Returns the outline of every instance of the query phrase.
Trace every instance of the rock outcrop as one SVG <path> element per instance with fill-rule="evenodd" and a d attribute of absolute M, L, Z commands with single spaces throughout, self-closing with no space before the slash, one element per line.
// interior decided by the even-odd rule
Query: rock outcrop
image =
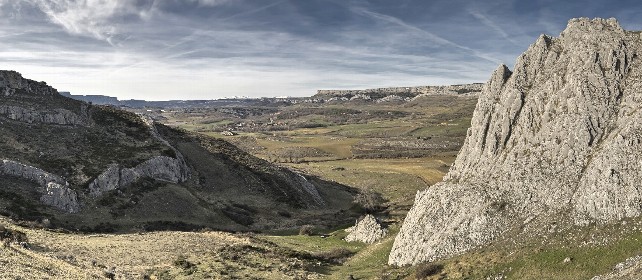
<path fill-rule="evenodd" d="M 302 195 L 310 198 L 311 202 L 308 206 L 314 207 L 318 207 L 326 205 L 326 203 L 319 193 L 317 188 L 310 182 L 309 182 L 307 178 L 302 175 L 298 173 L 293 173 L 296 178 L 296 181 L 300 187 L 298 191 L 304 194 Z"/>
<path fill-rule="evenodd" d="M 602 275 L 593 277 L 591 280 L 636 280 L 642 278 L 642 256 L 636 256 L 627 259 L 623 262 L 618 264 L 614 267 L 612 272 Z"/>
<path fill-rule="evenodd" d="M 369 244 L 372 244 L 380 240 L 386 236 L 388 231 L 381 226 L 373 215 L 368 214 L 362 219 L 356 222 L 355 226 L 345 230 L 351 232 L 344 239 L 349 242 L 357 241 Z"/>
<path fill-rule="evenodd" d="M 189 169 L 182 154 L 159 134 L 152 120 L 141 115 L 142 119 L 149 128 L 152 136 L 171 149 L 177 157 L 175 158 L 164 156 L 160 156 L 152 158 L 132 168 L 120 168 L 117 164 L 113 164 L 100 175 L 89 185 L 90 195 L 94 197 L 100 196 L 105 192 L 116 189 L 126 187 L 138 180 L 142 178 L 148 178 L 173 183 L 178 183 L 185 182 L 189 177 Z"/>
<path fill-rule="evenodd" d="M 58 91 L 44 82 L 38 82 L 23 78 L 20 73 L 13 71 L 8 71 L 0 70 L 0 114 L 12 120 L 29 123 L 37 123 L 67 125 L 78 125 L 87 126 L 92 123 L 88 115 L 88 106 L 82 103 L 79 114 L 64 108 L 47 108 L 46 104 L 42 104 L 37 106 L 30 102 L 31 98 L 27 100 L 22 100 L 24 96 L 29 95 L 33 97 L 37 97 L 47 99 L 50 103 L 52 96 L 58 96 Z"/>
<path fill-rule="evenodd" d="M 43 123 L 48 124 L 71 125 L 89 125 L 89 120 L 85 116 L 84 118 L 66 109 L 58 109 L 43 111 L 34 110 L 17 106 L 6 106 L 0 105 L 0 114 L 4 115 L 8 118 L 14 120 L 29 123 Z"/>
<path fill-rule="evenodd" d="M 23 78 L 21 74 L 15 71 L 0 70 L 0 94 L 6 96 L 10 96 L 21 90 L 28 93 L 40 95 L 53 95 L 58 94 L 58 91 L 44 82 L 38 82 L 31 80 Z"/>
<path fill-rule="evenodd" d="M 80 206 L 78 202 L 77 195 L 75 191 L 69 188 L 69 184 L 61 177 L 47 172 L 41 169 L 9 160 L 2 160 L 0 163 L 0 175 L 12 176 L 31 181 L 37 183 L 40 187 L 37 191 L 42 194 L 40 199 L 44 204 L 55 207 L 61 210 L 71 213 L 75 213 L 80 210 Z"/>
<path fill-rule="evenodd" d="M 117 164 L 112 165 L 92 182 L 89 186 L 90 195 L 95 197 L 99 196 L 105 192 L 112 190 L 126 187 L 138 180 L 142 178 L 149 178 L 162 181 L 174 183 L 184 182 L 188 177 L 188 167 L 178 159 L 165 156 L 159 156 L 150 159 L 132 168 L 120 168 Z"/>
<path fill-rule="evenodd" d="M 453 256 L 500 238 L 506 231 L 515 229 L 524 233 L 550 228 L 553 223 L 559 226 L 583 225 L 591 222 L 608 223 L 622 218 L 638 216 L 642 213 L 642 190 L 638 187 L 642 176 L 642 122 L 642 63 L 639 57 L 642 52 L 642 40 L 639 32 L 624 31 L 615 19 L 580 19 L 569 20 L 568 27 L 556 38 L 543 35 L 518 58 L 513 73 L 502 64 L 484 86 L 473 116 L 466 140 L 456 160 L 443 182 L 418 193 L 390 254 L 389 263 L 398 265 L 411 264 Z"/>

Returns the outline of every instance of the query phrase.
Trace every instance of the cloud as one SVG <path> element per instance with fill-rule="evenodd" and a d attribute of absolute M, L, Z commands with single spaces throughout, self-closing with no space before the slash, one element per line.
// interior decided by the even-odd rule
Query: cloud
<path fill-rule="evenodd" d="M 113 45 L 115 36 L 117 35 L 118 29 L 114 22 L 114 18 L 133 15 L 142 18 L 146 17 L 151 6 L 155 1 L 149 2 L 151 5 L 147 5 L 135 6 L 136 1 L 124 0 L 22 0 L 33 5 L 46 14 L 50 21 L 63 27 L 67 32 L 77 35 L 90 36 L 97 39 L 106 41 Z"/>
<path fill-rule="evenodd" d="M 489 27 L 499 34 L 502 37 L 515 45 L 519 46 L 521 45 L 517 42 L 506 32 L 498 25 L 488 17 L 484 14 L 482 12 L 473 10 L 469 10 L 468 13 L 480 21 L 485 25 Z"/>
<path fill-rule="evenodd" d="M 492 62 L 500 65 L 501 61 L 497 59 L 472 48 L 458 44 L 449 40 L 439 36 L 433 33 L 409 24 L 398 18 L 391 16 L 370 11 L 364 8 L 352 8 L 356 13 L 397 25 L 409 30 L 423 35 L 429 40 L 433 42 L 444 46 L 456 48 L 467 52 L 479 58 Z"/>
<path fill-rule="evenodd" d="M 230 2 L 230 0 L 188 0 L 188 1 L 196 3 L 202 6 L 216 6 Z"/>

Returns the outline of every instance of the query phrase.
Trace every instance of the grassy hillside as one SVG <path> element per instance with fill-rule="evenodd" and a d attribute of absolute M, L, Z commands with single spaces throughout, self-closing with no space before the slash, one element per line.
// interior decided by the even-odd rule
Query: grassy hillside
<path fill-rule="evenodd" d="M 63 176 L 71 183 L 72 187 L 81 190 L 110 164 L 117 163 L 129 168 L 153 156 L 172 154 L 171 150 L 150 135 L 148 127 L 133 113 L 102 106 L 94 106 L 58 95 L 46 96 L 24 93 L 0 98 L 0 106 L 17 106 L 40 112 L 54 112 L 58 109 L 68 110 L 87 120 L 87 125 L 64 125 L 44 123 L 27 123 L 23 121 L 9 119 L 7 115 L 0 114 L 0 132 L 0 158 L 14 160 L 43 169 L 49 172 Z"/>
<path fill-rule="evenodd" d="M 160 156 L 177 157 L 174 150 L 152 135 L 149 127 L 137 114 L 106 106 L 95 106 L 58 95 L 40 95 L 18 90 L 16 94 L 0 98 L 0 105 L 7 113 L 0 113 L 0 158 L 17 161 L 63 177 L 77 193 L 82 208 L 78 213 L 66 213 L 41 203 L 42 187 L 22 178 L 2 176 L 0 195 L 0 214 L 18 220 L 32 221 L 42 226 L 88 232 L 119 232 L 169 230 L 196 230 L 206 228 L 234 231 L 261 231 L 281 229 L 295 229 L 305 224 L 332 227 L 357 218 L 359 209 L 353 209 L 352 196 L 356 193 L 353 189 L 314 177 L 304 178 L 283 167 L 279 167 L 249 154 L 224 141 L 163 126 L 158 127 L 159 132 L 184 156 L 192 175 L 187 182 L 169 183 L 143 178 L 124 188 L 109 191 L 96 198 L 89 196 L 88 185 L 112 164 L 117 164 L 122 168 L 134 167 L 153 157 Z"/>

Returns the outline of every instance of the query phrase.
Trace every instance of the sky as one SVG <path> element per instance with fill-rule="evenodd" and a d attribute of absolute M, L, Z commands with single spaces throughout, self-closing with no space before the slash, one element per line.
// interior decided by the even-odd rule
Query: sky
<path fill-rule="evenodd" d="M 435 0 L 0 0 L 0 69 L 19 71 L 27 78 L 46 82 L 61 91 L 69 91 L 73 94 L 95 94 L 115 96 L 121 99 L 169 100 L 186 99 L 214 99 L 237 96 L 258 97 L 291 96 L 311 96 L 319 89 L 357 89 L 399 86 L 445 85 L 486 81 L 497 66 L 503 63 L 512 68 L 516 59 L 541 33 L 557 36 L 573 17 L 615 17 L 626 30 L 642 30 L 642 2 L 630 1 L 489 0 L 485 1 Z"/>

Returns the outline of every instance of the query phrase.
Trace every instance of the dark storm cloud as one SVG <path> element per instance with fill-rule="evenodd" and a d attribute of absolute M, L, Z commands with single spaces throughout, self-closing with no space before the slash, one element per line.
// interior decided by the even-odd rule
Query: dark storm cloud
<path fill-rule="evenodd" d="M 345 0 L 136 0 L 0 0 L 0 60 L 6 68 L 18 70 L 29 77 L 47 81 L 60 89 L 83 93 L 105 94 L 131 98 L 162 99 L 191 98 L 216 98 L 233 95 L 263 96 L 278 95 L 312 95 L 317 88 L 349 88 L 483 82 L 500 62 L 510 65 L 541 33 L 558 35 L 570 17 L 617 17 L 626 29 L 642 29 L 640 4 L 629 1 L 496 1 Z"/>

